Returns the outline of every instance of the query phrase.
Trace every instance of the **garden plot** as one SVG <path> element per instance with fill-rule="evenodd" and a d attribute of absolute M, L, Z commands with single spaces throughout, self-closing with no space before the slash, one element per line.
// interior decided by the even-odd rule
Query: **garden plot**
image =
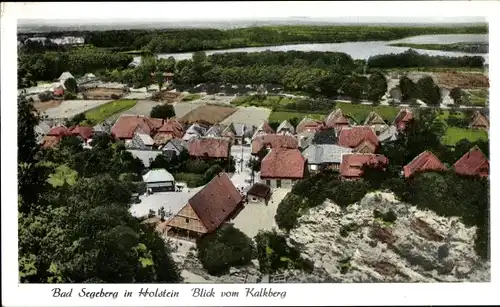
<path fill-rule="evenodd" d="M 60 105 L 46 110 L 44 114 L 50 119 L 71 118 L 80 113 L 83 113 L 89 110 L 101 106 L 113 100 L 66 100 L 68 101 L 63 101 Z"/>
<path fill-rule="evenodd" d="M 139 115 L 150 116 L 151 109 L 155 106 L 157 105 L 161 105 L 161 103 L 150 100 L 139 100 L 133 107 L 129 109 L 114 115 L 109 119 L 113 120 L 117 120 L 121 115 L 129 114 L 134 115 Z"/>
<path fill-rule="evenodd" d="M 176 115 L 176 117 L 180 118 L 199 107 L 200 107 L 206 104 L 203 103 L 189 102 L 178 102 L 180 103 L 175 103 L 173 104 Z"/>
<path fill-rule="evenodd" d="M 222 121 L 222 124 L 239 123 L 249 125 L 259 126 L 264 121 L 268 120 L 271 110 L 266 108 L 258 107 L 238 107 L 236 112 L 235 112 Z"/>

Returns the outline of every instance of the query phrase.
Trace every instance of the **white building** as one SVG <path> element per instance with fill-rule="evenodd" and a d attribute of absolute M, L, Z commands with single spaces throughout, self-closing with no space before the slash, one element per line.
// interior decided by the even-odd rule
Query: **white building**
<path fill-rule="evenodd" d="M 146 184 L 147 190 L 153 193 L 156 192 L 164 192 L 175 191 L 175 180 L 172 174 L 170 174 L 167 170 L 163 169 L 153 169 L 143 176 L 143 180 Z"/>

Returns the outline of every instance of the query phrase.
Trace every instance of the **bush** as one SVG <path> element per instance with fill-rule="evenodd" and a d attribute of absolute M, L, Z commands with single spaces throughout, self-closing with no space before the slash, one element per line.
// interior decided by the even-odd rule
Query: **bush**
<path fill-rule="evenodd" d="M 54 98 L 52 93 L 48 91 L 44 92 L 43 92 L 39 94 L 38 93 L 38 97 L 42 103 L 43 102 L 44 102 L 52 100 Z"/>
<path fill-rule="evenodd" d="M 223 169 L 218 165 L 212 165 L 211 167 L 207 169 L 204 175 L 206 183 L 213 179 L 216 175 L 223 171 Z"/>
<path fill-rule="evenodd" d="M 111 94 L 111 99 L 116 100 L 120 99 L 120 95 L 115 94 Z"/>
<path fill-rule="evenodd" d="M 72 100 L 76 99 L 76 94 L 73 93 L 69 91 L 66 91 L 64 94 L 64 100 Z"/>
<path fill-rule="evenodd" d="M 161 105 L 154 106 L 151 111 L 150 113 L 150 117 L 155 118 L 159 118 L 166 119 L 170 118 L 175 117 L 175 111 L 173 106 L 169 104 L 159 104 Z"/>
<path fill-rule="evenodd" d="M 185 182 L 189 188 L 198 187 L 203 185 L 206 183 L 205 178 L 203 174 L 182 173 L 175 173 L 174 177 L 175 177 L 176 181 L 181 182 Z"/>
<path fill-rule="evenodd" d="M 287 245 L 285 238 L 281 236 L 274 230 L 272 231 L 261 231 L 256 235 L 254 239 L 256 243 L 257 257 L 259 264 L 260 271 L 265 274 L 273 273 L 280 269 L 302 269 L 308 271 L 312 271 L 312 266 L 310 262 L 306 261 L 300 257 L 300 252 L 297 250 Z"/>
<path fill-rule="evenodd" d="M 210 166 L 208 163 L 200 159 L 194 159 L 192 160 L 188 160 L 186 163 L 186 171 L 190 173 L 198 174 L 202 174 L 206 172 Z"/>
<path fill-rule="evenodd" d="M 203 266 L 209 274 L 216 275 L 221 275 L 227 273 L 231 267 L 236 266 L 246 265 L 250 263 L 255 253 L 255 248 L 251 239 L 242 232 L 231 225 L 227 224 L 221 227 L 213 233 L 205 235 L 197 240 L 198 256 Z"/>

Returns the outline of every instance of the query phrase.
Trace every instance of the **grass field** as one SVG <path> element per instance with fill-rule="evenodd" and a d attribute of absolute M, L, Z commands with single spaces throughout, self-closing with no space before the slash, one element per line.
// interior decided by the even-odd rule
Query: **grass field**
<path fill-rule="evenodd" d="M 400 43 L 390 44 L 389 46 L 403 47 L 407 47 L 415 49 L 434 50 L 452 51 L 456 52 L 475 53 L 488 53 L 488 43 L 471 43 L 461 42 L 463 43 L 445 44 L 420 44 L 404 43 Z"/>
<path fill-rule="evenodd" d="M 300 121 L 303 117 L 308 117 L 320 120 L 324 119 L 326 116 L 326 114 L 312 113 L 289 112 L 281 111 L 275 111 L 270 114 L 269 118 L 269 122 L 281 122 L 284 120 L 289 120 L 295 117 L 299 118 Z"/>
<path fill-rule="evenodd" d="M 468 128 L 448 127 L 445 136 L 442 142 L 446 145 L 455 145 L 459 141 L 464 138 L 472 142 L 479 140 L 479 139 L 486 140 L 488 139 L 488 134 L 486 131 L 477 129 Z"/>
<path fill-rule="evenodd" d="M 114 114 L 122 112 L 129 109 L 133 107 L 138 102 L 135 100 L 117 100 L 105 104 L 98 107 L 90 110 L 85 113 L 87 120 L 91 121 L 92 123 L 97 124 L 103 121 Z"/>
<path fill-rule="evenodd" d="M 184 101 L 191 101 L 196 100 L 201 98 L 201 95 L 199 94 L 186 94 L 188 95 L 183 96 L 181 100 Z"/>
<path fill-rule="evenodd" d="M 340 108 L 346 115 L 350 115 L 357 123 L 363 123 L 366 118 L 370 112 L 374 111 L 378 113 L 383 119 L 389 121 L 387 122 L 392 122 L 399 112 L 398 108 L 390 106 L 377 106 L 357 104 L 341 103 L 337 103 L 335 108 Z"/>
<path fill-rule="evenodd" d="M 231 101 L 231 104 L 238 106 L 254 106 L 272 108 L 273 106 L 284 105 L 294 102 L 298 101 L 300 99 L 277 96 L 268 96 L 261 98 L 255 95 L 247 95 L 241 96 L 236 98 Z"/>
<path fill-rule="evenodd" d="M 472 90 L 468 90 L 469 94 L 470 94 L 469 98 L 472 105 L 475 106 L 486 106 L 486 104 L 488 96 L 488 90 L 484 89 L 476 89 Z"/>

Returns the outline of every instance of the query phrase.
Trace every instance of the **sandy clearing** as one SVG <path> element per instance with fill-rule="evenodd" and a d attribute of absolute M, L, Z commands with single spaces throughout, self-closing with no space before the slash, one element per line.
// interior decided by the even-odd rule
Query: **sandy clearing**
<path fill-rule="evenodd" d="M 255 107 L 251 106 L 252 107 L 238 107 L 237 111 L 222 121 L 222 124 L 239 123 L 249 125 L 259 126 L 264 121 L 268 119 L 271 112 L 271 110 L 266 108 L 259 107 Z"/>
<path fill-rule="evenodd" d="M 51 119 L 64 118 L 70 118 L 80 113 L 82 113 L 112 101 L 113 100 L 68 100 L 62 102 L 59 106 L 46 110 L 43 115 L 47 115 L 47 117 Z"/>
<path fill-rule="evenodd" d="M 157 105 L 160 105 L 161 103 L 150 100 L 138 100 L 136 104 L 132 108 L 119 113 L 114 115 L 109 118 L 109 120 L 114 120 L 118 119 L 121 115 L 129 114 L 134 115 L 140 115 L 149 116 L 152 108 Z"/>
<path fill-rule="evenodd" d="M 61 100 L 49 100 L 51 101 L 39 102 L 34 103 L 34 106 L 37 111 L 42 112 L 52 108 L 58 107 L 62 102 Z"/>
<path fill-rule="evenodd" d="M 274 218 L 278 205 L 285 196 L 289 193 L 291 189 L 279 188 L 273 189 L 273 193 L 267 206 L 263 203 L 247 203 L 244 208 L 233 221 L 234 226 L 239 229 L 251 238 L 255 237 L 259 230 L 272 230 L 273 228 L 277 228 Z"/>
<path fill-rule="evenodd" d="M 173 104 L 175 110 L 176 116 L 177 117 L 179 118 L 185 115 L 195 109 L 206 104 L 202 103 L 190 102 L 179 102 Z"/>
<path fill-rule="evenodd" d="M 230 106 L 212 105 L 206 104 L 208 105 L 203 105 L 189 112 L 181 117 L 177 115 L 181 122 L 190 123 L 202 121 L 212 124 L 218 123 L 222 121 L 232 114 L 238 110 Z"/>

